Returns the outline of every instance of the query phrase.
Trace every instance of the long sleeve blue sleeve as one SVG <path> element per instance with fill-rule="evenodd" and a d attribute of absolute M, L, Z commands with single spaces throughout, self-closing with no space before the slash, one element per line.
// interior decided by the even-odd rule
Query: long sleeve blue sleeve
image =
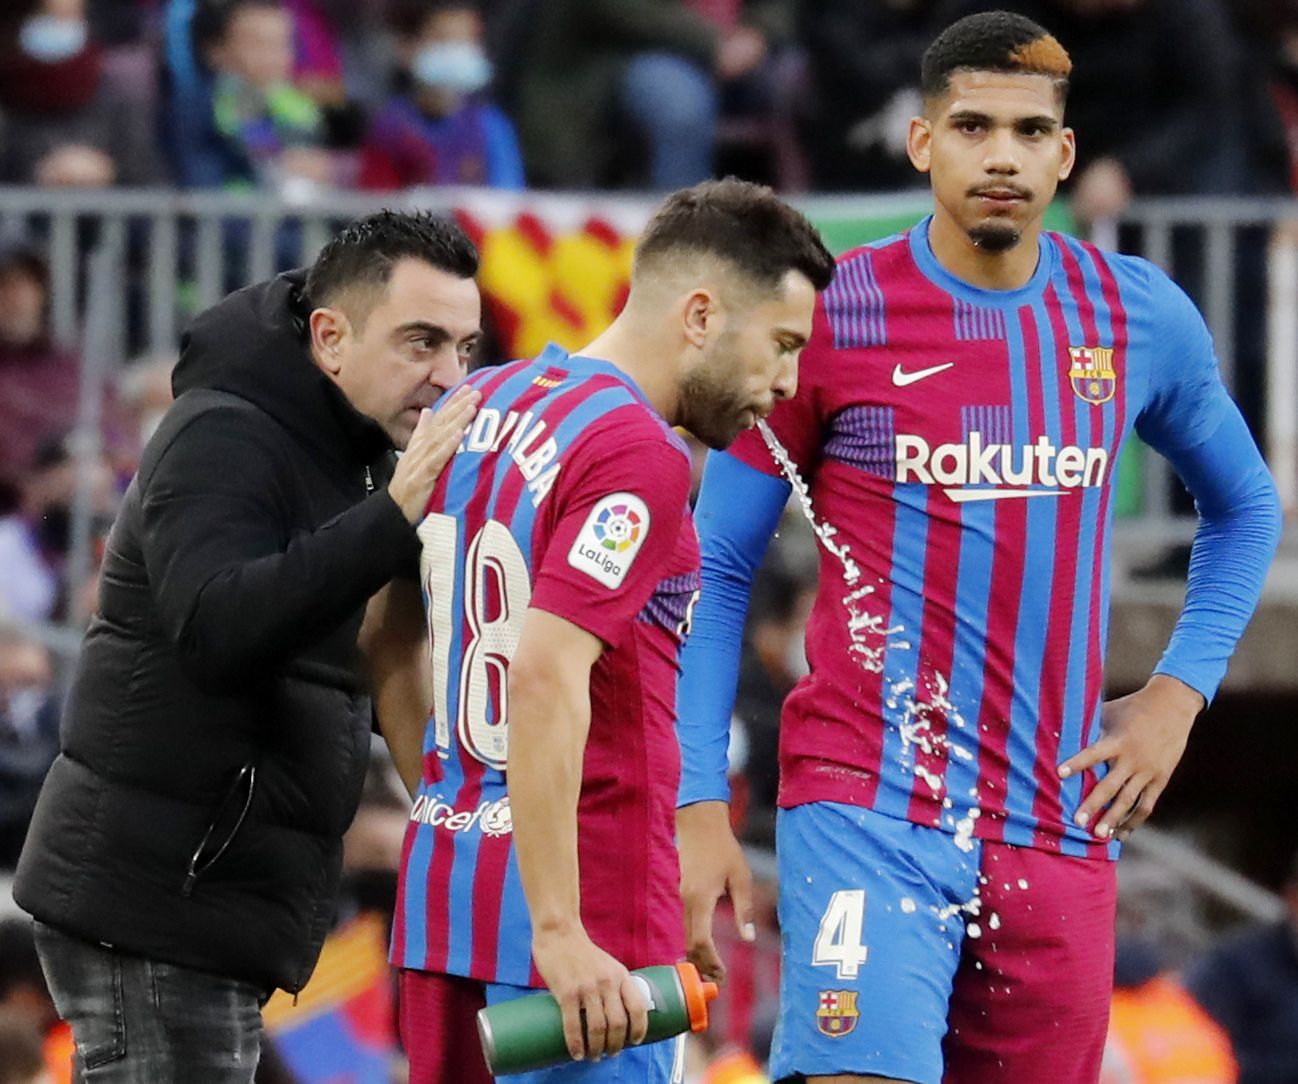
<path fill-rule="evenodd" d="M 1191 552 L 1185 604 L 1166 651 L 1155 670 L 1185 682 L 1210 701 L 1225 674 L 1227 662 L 1256 607 L 1281 533 L 1281 509 L 1274 482 L 1237 408 L 1231 403 L 1216 431 L 1198 446 L 1172 453 L 1169 458 L 1195 499 L 1200 521 Z"/>
<path fill-rule="evenodd" d="M 784 480 L 763 473 L 726 454 L 710 454 L 695 512 L 702 554 L 702 591 L 682 658 L 682 671 L 677 694 L 677 728 L 682 754 L 682 774 L 678 805 L 729 798 L 727 755 L 731 718 L 737 685 L 742 638 L 752 582 L 792 489 Z"/>
<path fill-rule="evenodd" d="M 1191 554 L 1185 604 L 1166 652 L 1155 670 L 1185 682 L 1210 701 L 1225 673 L 1227 662 L 1258 603 L 1280 533 L 1281 511 L 1274 483 L 1242 417 L 1223 386 L 1210 333 L 1193 303 L 1164 273 L 1151 267 L 1151 300 L 1162 321 L 1155 338 L 1160 350 L 1152 377 L 1153 395 L 1135 423 L 1140 436 L 1169 460 L 1194 497 L 1200 519 Z"/>

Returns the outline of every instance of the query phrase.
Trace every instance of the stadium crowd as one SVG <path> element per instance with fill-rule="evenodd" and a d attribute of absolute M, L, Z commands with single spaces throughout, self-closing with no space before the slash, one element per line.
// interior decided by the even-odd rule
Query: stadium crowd
<path fill-rule="evenodd" d="M 154 186 L 281 193 L 289 198 L 323 190 L 386 191 L 443 184 L 514 189 L 670 190 L 727 171 L 765 181 L 786 192 L 885 192 L 922 184 L 905 157 L 905 127 L 918 106 L 919 55 L 938 29 L 971 10 L 1009 6 L 1050 24 L 1078 61 L 1069 113 L 1086 135 L 1068 196 L 1081 223 L 1111 218 L 1138 195 L 1272 195 L 1298 191 L 1298 2 L 1273 0 L 498 0 L 11 0 L 0 14 L 0 185 L 89 188 Z M 100 442 L 77 441 L 81 357 L 50 332 L 50 269 L 40 237 L 5 237 L 0 252 L 0 880 L 14 867 L 43 776 L 55 755 L 64 666 L 40 628 L 82 628 L 95 604 L 96 579 L 67 588 L 74 504 L 88 502 L 95 555 L 149 434 L 170 401 L 170 357 L 140 357 L 104 393 Z M 1193 932 L 1177 939 L 1165 919 L 1177 906 L 1125 883 L 1109 1084 L 1298 1083 L 1298 865 L 1283 886 L 1289 914 L 1282 922 L 1210 942 L 1201 915 L 1181 916 Z M 779 704 L 806 667 L 801 638 L 815 585 L 814 545 L 800 521 L 785 522 L 753 594 L 731 749 L 736 819 L 746 843 L 765 849 L 773 844 Z M 45 1065 L 67 1066 L 68 1047 L 19 919 L 0 923 L 0 1084 L 35 1084 Z M 768 891 L 756 945 L 731 944 L 735 991 L 693 1080 L 757 1081 L 773 1023 L 778 932 Z M 353 833 L 340 930 L 366 912 L 389 918 L 404 811 L 381 761 Z M 1239 394 L 1251 421 L 1258 407 L 1245 352 Z M 264 1080 L 293 1080 L 289 1067 L 268 1061 Z"/>

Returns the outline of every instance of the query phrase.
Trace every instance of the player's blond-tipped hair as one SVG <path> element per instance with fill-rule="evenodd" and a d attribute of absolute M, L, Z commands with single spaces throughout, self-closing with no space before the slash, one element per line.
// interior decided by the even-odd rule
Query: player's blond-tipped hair
<path fill-rule="evenodd" d="M 925 52 L 921 64 L 921 88 L 926 99 L 938 98 L 949 89 L 951 74 L 960 71 L 992 71 L 1045 76 L 1053 80 L 1061 103 L 1066 98 L 1072 66 L 1068 53 L 1057 39 L 1037 23 L 1021 15 L 1003 11 L 994 11 L 970 15 L 954 23 L 941 33 Z"/>

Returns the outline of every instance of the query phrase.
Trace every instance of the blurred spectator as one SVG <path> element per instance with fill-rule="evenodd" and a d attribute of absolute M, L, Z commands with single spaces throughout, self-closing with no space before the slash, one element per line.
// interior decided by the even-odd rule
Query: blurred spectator
<path fill-rule="evenodd" d="M 20 474 L 30 463 L 40 442 L 55 432 L 66 432 L 74 423 L 78 407 L 80 362 L 76 355 L 52 342 L 48 321 L 48 268 L 35 249 L 22 243 L 0 248 L 0 511 L 14 506 Z"/>
<path fill-rule="evenodd" d="M 291 14 L 293 47 L 292 76 L 297 87 L 322 106 L 340 106 L 346 97 L 340 39 L 332 16 L 320 0 L 284 0 L 286 9 Z"/>
<path fill-rule="evenodd" d="M 126 484 L 137 471 L 139 456 L 173 399 L 171 376 L 177 359 L 174 354 L 159 357 L 138 359 L 121 370 L 115 382 L 115 399 L 122 424 L 126 431 L 120 447 L 113 447 L 114 471 Z"/>
<path fill-rule="evenodd" d="M 1239 1084 L 1298 1084 L 1298 860 L 1294 863 L 1283 891 L 1289 914 L 1280 922 L 1250 929 L 1223 941 L 1187 972 L 1185 984 L 1198 1001 L 1230 1035 L 1240 1067 Z"/>
<path fill-rule="evenodd" d="M 106 72 L 102 47 L 90 37 L 84 0 L 17 0 L 0 18 L 0 110 L 3 114 L 3 137 L 0 141 L 0 183 L 92 187 L 151 184 L 161 179 L 151 111 L 146 103 Z"/>
<path fill-rule="evenodd" d="M 1178 963 L 1199 951 L 1209 936 L 1197 899 L 1160 867 L 1129 855 L 1118 868 L 1119 892 L 1116 923 L 1115 988 L 1100 1084 L 1235 1084 L 1237 1073 L 1228 1036 L 1205 1013 L 1173 975 Z"/>
<path fill-rule="evenodd" d="M 938 11 L 937 24 L 944 25 L 974 11 L 1005 8 L 1025 14 L 1048 28 L 1067 48 L 1074 62 L 1067 122 L 1078 131 L 1078 169 L 1070 186 L 1074 212 L 1086 223 L 1119 215 L 1135 194 L 1226 193 L 1238 177 L 1238 146 L 1232 127 L 1236 99 L 1235 84 L 1238 43 L 1219 0 L 949 0 Z"/>
<path fill-rule="evenodd" d="M 62 584 L 72 531 L 72 510 L 77 488 L 77 465 L 68 452 L 65 442 L 56 438 L 39 448 L 20 486 L 20 502 L 16 511 L 0 519 L 0 612 L 27 621 L 40 621 L 72 615 L 79 620 L 87 602 L 80 598 L 62 600 Z M 92 459 L 92 545 L 98 545 L 106 535 L 117 502 L 114 475 L 106 458 L 96 464 Z M 91 570 L 92 574 L 99 562 L 95 553 Z"/>
<path fill-rule="evenodd" d="M 54 1084 L 43 1059 L 39 1034 L 26 1020 L 0 1010 L 0 1084 Z"/>
<path fill-rule="evenodd" d="M 317 103 L 293 84 L 293 21 L 282 0 L 204 0 L 195 19 L 195 43 L 203 60 L 214 76 L 212 95 L 214 124 L 227 152 L 218 184 L 236 188 L 252 185 L 291 190 L 332 184 L 335 165 L 323 145 L 323 118 Z"/>
<path fill-rule="evenodd" d="M 42 645 L 15 632 L 0 628 L 0 870 L 14 871 L 43 779 L 58 752 L 58 714 L 53 670 L 48 653 Z"/>
<path fill-rule="evenodd" d="M 427 185 L 479 185 L 511 189 L 524 188 L 523 165 L 514 128 L 504 113 L 481 94 L 492 78 L 492 66 L 484 49 L 482 16 L 471 0 L 398 0 L 390 18 L 397 35 L 396 53 L 402 92 L 388 101 L 372 120 L 362 151 L 360 186 L 372 189 L 391 189 Z"/>
<path fill-rule="evenodd" d="M 59 1020 L 39 962 L 30 918 L 24 915 L 0 919 L 0 1013 L 6 1021 L 21 1021 L 33 1038 L 37 1056 L 48 1076 L 35 1075 L 31 1080 L 46 1080 L 50 1084 L 70 1084 L 72 1064 L 73 1044 L 69 1028 Z M 0 1084 L 6 1081 L 4 1072 L 16 1059 L 11 1052 L 17 1048 L 0 1038 Z"/>
<path fill-rule="evenodd" d="M 827 191 L 886 190 L 915 186 L 921 179 L 909 162 L 905 148 L 911 118 L 923 111 L 919 90 L 920 58 L 933 37 L 931 18 L 935 0 L 821 0 L 819 4 L 803 6 L 802 34 L 816 104 L 807 120 L 807 135 L 815 187 Z"/>
<path fill-rule="evenodd" d="M 749 807 L 742 836 L 746 841 L 771 846 L 774 842 L 774 826 L 778 781 L 778 748 L 781 705 L 798 680 L 808 672 L 805 650 L 805 627 L 815 596 L 815 581 L 785 570 L 778 561 L 764 565 L 754 585 L 734 711 L 743 722 L 748 744 L 745 774 L 749 789 Z"/>
<path fill-rule="evenodd" d="M 647 138 L 649 155 L 648 183 L 656 190 L 688 186 L 711 175 L 722 85 L 755 73 L 769 54 L 771 41 L 787 23 L 787 4 L 778 0 L 716 2 L 680 0 L 545 0 L 532 6 L 531 31 L 520 56 L 518 120 L 528 172 L 534 183 L 547 187 L 598 187 L 608 178 L 618 147 L 613 131 L 619 120 L 630 119 Z"/>
<path fill-rule="evenodd" d="M 1236 1084 L 1238 1073 L 1228 1037 L 1163 966 L 1158 945 L 1146 938 L 1128 936 L 1117 941 L 1114 996 L 1100 1084 Z"/>

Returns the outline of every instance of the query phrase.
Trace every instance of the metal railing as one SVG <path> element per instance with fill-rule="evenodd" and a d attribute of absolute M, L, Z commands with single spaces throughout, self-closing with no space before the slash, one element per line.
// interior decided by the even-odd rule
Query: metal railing
<path fill-rule="evenodd" d="M 1265 432 L 1264 449 L 1287 512 L 1298 508 L 1298 199 L 1185 198 L 1139 199 L 1118 219 L 1097 224 L 1091 238 L 1102 248 L 1145 256 L 1187 288 L 1203 314 L 1213 335 L 1225 385 L 1237 394 L 1245 387 L 1252 389 L 1252 423 Z M 1143 510 L 1137 525 L 1161 533 L 1192 530 L 1193 519 L 1173 513 L 1171 469 L 1161 457 L 1147 453 L 1143 458 Z M 1256 371 L 1241 372 L 1242 365 Z"/>

